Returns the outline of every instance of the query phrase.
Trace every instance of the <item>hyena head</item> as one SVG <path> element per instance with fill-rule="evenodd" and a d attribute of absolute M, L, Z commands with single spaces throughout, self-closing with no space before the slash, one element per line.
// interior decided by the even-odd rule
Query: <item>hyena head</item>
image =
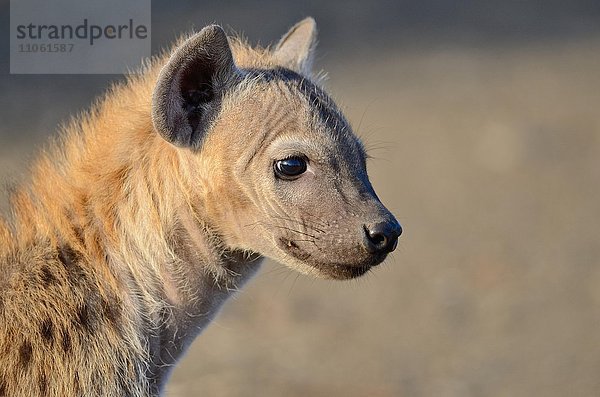
<path fill-rule="evenodd" d="M 329 96 L 309 78 L 316 33 L 314 21 L 308 18 L 292 28 L 273 50 L 251 50 L 237 42 L 230 43 L 220 26 L 208 26 L 176 48 L 159 75 L 153 98 L 153 120 L 155 128 L 167 141 L 189 154 L 186 161 L 190 163 L 204 219 L 218 230 L 228 248 L 248 250 L 277 260 L 301 272 L 326 278 L 345 279 L 360 276 L 385 259 L 395 248 L 402 229 L 394 217 L 379 200 L 367 176 L 365 150 L 346 119 Z"/>

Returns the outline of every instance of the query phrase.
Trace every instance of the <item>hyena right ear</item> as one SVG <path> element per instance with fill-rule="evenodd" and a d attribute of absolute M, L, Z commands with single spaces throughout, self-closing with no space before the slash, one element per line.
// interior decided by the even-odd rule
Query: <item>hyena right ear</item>
<path fill-rule="evenodd" d="M 283 66 L 288 67 L 305 75 L 310 76 L 312 71 L 312 67 L 317 38 L 317 30 L 315 20 L 311 17 L 307 17 L 292 27 L 279 41 L 274 50 L 275 59 Z"/>
<path fill-rule="evenodd" d="M 226 35 L 222 28 L 216 25 L 206 27 L 186 41 L 175 50 L 160 73 L 154 90 L 152 102 L 152 120 L 155 128 L 165 140 L 177 146 L 198 149 L 220 107 L 223 93 L 234 77 L 238 73 Z"/>

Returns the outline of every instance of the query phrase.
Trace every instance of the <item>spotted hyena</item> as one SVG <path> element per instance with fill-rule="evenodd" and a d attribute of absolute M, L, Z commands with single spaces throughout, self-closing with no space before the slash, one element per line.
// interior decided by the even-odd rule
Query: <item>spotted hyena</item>
<path fill-rule="evenodd" d="M 255 273 L 263 256 L 273 258 L 302 273 L 333 279 L 349 279 L 362 275 L 383 260 L 394 249 L 402 229 L 391 213 L 381 204 L 368 180 L 363 146 L 334 102 L 311 76 L 311 65 L 316 33 L 314 21 L 309 18 L 294 26 L 273 48 L 252 48 L 238 38 L 227 38 L 222 29 L 213 25 L 177 43 L 170 52 L 151 61 L 138 76 L 112 88 L 87 114 L 72 121 L 59 138 L 33 165 L 30 181 L 13 192 L 11 220 L 2 221 L 0 228 L 0 396 L 159 396 L 172 367 L 200 331 L 210 322 L 226 299 Z"/>

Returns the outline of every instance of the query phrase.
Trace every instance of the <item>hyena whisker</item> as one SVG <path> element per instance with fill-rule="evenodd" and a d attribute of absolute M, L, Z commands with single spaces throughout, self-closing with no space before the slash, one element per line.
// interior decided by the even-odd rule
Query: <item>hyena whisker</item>
<path fill-rule="evenodd" d="M 313 238 L 314 239 L 319 239 L 320 237 L 298 230 L 285 226 L 281 225 L 273 224 L 262 221 L 257 221 L 252 224 L 243 226 L 250 226 L 254 227 L 258 225 L 260 225 L 268 227 L 281 229 L 285 230 L 302 235 Z"/>
<path fill-rule="evenodd" d="M 325 233 L 325 231 L 321 228 L 324 228 L 328 226 L 328 225 L 312 221 L 309 223 L 307 222 L 303 219 L 296 219 L 288 217 L 277 215 L 270 214 L 272 215 L 269 215 L 273 218 L 280 219 L 286 221 L 295 222 L 303 226 L 305 226 L 315 230 L 321 233 Z M 307 214 L 303 214 L 303 218 L 308 218 Z M 318 226 L 314 226 L 310 223 L 313 223 L 317 225 Z"/>
<path fill-rule="evenodd" d="M 291 232 L 310 237 L 315 240 L 319 240 L 319 236 L 312 235 L 308 233 L 303 232 L 289 227 L 278 225 L 271 225 L 269 226 L 273 227 L 290 231 Z"/>
<path fill-rule="evenodd" d="M 296 284 L 298 279 L 300 276 L 299 272 L 294 279 L 288 291 L 288 296 L 290 296 L 292 291 Z"/>
<path fill-rule="evenodd" d="M 320 237 L 298 230 L 294 229 L 290 227 L 274 224 L 267 223 L 265 222 L 260 222 L 265 226 L 280 229 L 290 231 L 290 232 L 298 234 L 309 237 L 317 241 Z"/>
<path fill-rule="evenodd" d="M 286 221 L 292 222 L 301 226 L 303 226 L 312 229 L 317 232 L 320 233 L 324 233 L 326 232 L 322 229 L 305 222 L 302 220 L 295 219 L 287 217 L 278 216 L 274 215 L 269 215 L 273 218 Z"/>
<path fill-rule="evenodd" d="M 317 216 L 307 212 L 303 214 L 303 217 L 307 218 L 311 218 L 313 219 L 312 222 L 319 225 L 320 227 L 325 228 L 329 227 L 330 226 L 330 222 L 327 220 L 320 218 Z"/>

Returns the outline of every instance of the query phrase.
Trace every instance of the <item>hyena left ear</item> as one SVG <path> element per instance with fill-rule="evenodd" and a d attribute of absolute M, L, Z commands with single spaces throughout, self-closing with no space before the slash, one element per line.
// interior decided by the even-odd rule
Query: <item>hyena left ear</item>
<path fill-rule="evenodd" d="M 206 27 L 186 41 L 175 50 L 159 74 L 152 98 L 152 118 L 155 129 L 167 141 L 177 146 L 198 149 L 212 121 L 219 111 L 223 94 L 238 73 L 226 35 L 222 28 L 216 25 Z"/>
<path fill-rule="evenodd" d="M 311 73 L 317 37 L 317 32 L 315 20 L 311 17 L 307 17 L 292 27 L 279 41 L 273 53 L 277 62 L 284 66 L 301 73 L 309 77 Z"/>

